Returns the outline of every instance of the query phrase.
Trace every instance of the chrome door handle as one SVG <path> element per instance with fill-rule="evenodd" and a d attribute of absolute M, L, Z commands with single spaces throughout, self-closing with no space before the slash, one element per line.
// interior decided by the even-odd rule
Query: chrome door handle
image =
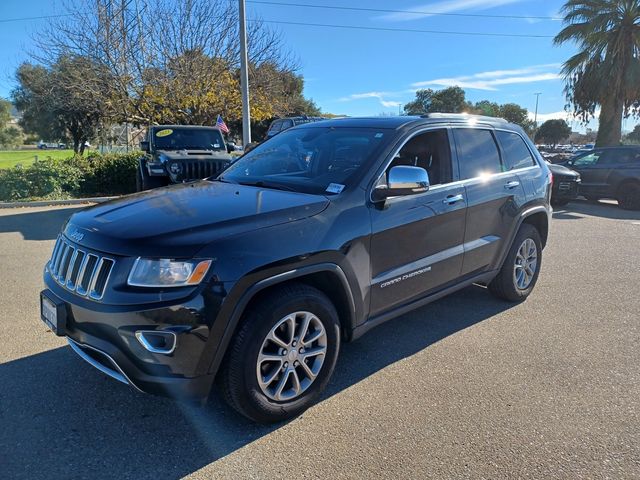
<path fill-rule="evenodd" d="M 444 205 L 445 204 L 451 205 L 464 200 L 464 198 L 462 194 L 457 194 L 459 195 L 451 195 L 446 197 L 443 201 Z"/>
<path fill-rule="evenodd" d="M 505 189 L 509 189 L 510 190 L 515 188 L 519 186 L 521 182 L 517 181 L 511 181 L 507 183 L 504 186 Z"/>

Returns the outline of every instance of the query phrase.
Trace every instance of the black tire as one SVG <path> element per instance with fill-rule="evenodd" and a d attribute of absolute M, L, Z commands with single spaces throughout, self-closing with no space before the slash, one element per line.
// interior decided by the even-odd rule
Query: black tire
<path fill-rule="evenodd" d="M 139 192 L 161 187 L 167 185 L 166 179 L 162 177 L 151 177 L 143 166 L 139 166 L 136 172 L 136 191 Z"/>
<path fill-rule="evenodd" d="M 620 207 L 626 210 L 640 210 L 640 184 L 632 183 L 623 184 L 618 190 L 617 200 Z"/>
<path fill-rule="evenodd" d="M 551 205 L 554 206 L 560 207 L 564 206 L 568 204 L 570 200 L 566 199 L 553 199 L 552 197 L 551 201 Z"/>
<path fill-rule="evenodd" d="M 538 278 L 542 261 L 542 246 L 539 232 L 536 228 L 529 224 L 524 223 L 520 228 L 516 236 L 498 275 L 494 278 L 488 286 L 491 293 L 497 297 L 512 302 L 522 302 L 527 298 L 534 288 Z M 534 273 L 530 281 L 525 288 L 519 288 L 516 282 L 514 271 L 516 267 L 516 258 L 521 247 L 528 238 L 535 243 L 537 257 L 537 261 Z"/>
<path fill-rule="evenodd" d="M 231 343 L 224 359 L 218 379 L 223 395 L 228 404 L 242 415 L 256 422 L 263 423 L 271 423 L 283 421 L 297 416 L 313 404 L 324 389 L 334 370 L 339 351 L 340 341 L 340 325 L 336 309 L 327 296 L 315 288 L 302 284 L 290 284 L 270 291 L 251 307 L 244 317 L 240 326 Z M 289 401 L 276 401 L 265 394 L 258 383 L 257 370 L 258 357 L 267 336 L 280 321 L 291 314 L 300 311 L 310 312 L 321 322 L 326 334 L 326 354 L 315 379 L 300 395 Z"/>
<path fill-rule="evenodd" d="M 599 202 L 599 197 L 597 197 L 589 195 L 583 195 L 586 200 L 590 202 L 597 203 Z"/>

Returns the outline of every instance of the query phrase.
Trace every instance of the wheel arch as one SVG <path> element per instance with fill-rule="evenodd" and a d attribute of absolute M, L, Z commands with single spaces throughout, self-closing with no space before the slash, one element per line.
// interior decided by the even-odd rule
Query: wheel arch
<path fill-rule="evenodd" d="M 322 263 L 288 271 L 259 281 L 255 283 L 245 291 L 236 305 L 230 317 L 213 360 L 209 369 L 209 373 L 216 373 L 239 326 L 244 313 L 253 305 L 270 292 L 289 283 L 302 283 L 316 288 L 325 294 L 333 303 L 337 311 L 343 335 L 348 339 L 355 327 L 356 321 L 356 309 L 354 297 L 346 275 L 341 267 L 332 263 Z"/>
<path fill-rule="evenodd" d="M 549 229 L 549 216 L 547 210 L 542 206 L 540 210 L 536 209 L 536 210 L 529 213 L 525 212 L 523 215 L 522 220 L 518 226 L 518 230 L 522 224 L 526 223 L 531 225 L 538 230 L 541 238 L 543 248 L 545 247 L 548 239 Z"/>

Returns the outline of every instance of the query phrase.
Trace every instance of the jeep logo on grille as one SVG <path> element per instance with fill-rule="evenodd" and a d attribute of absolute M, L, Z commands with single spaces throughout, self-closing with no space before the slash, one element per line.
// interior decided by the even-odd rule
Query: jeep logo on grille
<path fill-rule="evenodd" d="M 69 237 L 77 242 L 79 242 L 83 239 L 85 235 L 77 230 L 78 229 L 75 229 L 69 233 Z"/>

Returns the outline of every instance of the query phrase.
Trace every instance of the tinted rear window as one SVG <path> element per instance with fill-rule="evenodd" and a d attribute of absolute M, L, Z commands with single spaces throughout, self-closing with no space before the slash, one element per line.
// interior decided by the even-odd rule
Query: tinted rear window
<path fill-rule="evenodd" d="M 500 173 L 502 168 L 498 149 L 492 133 L 488 130 L 478 129 L 454 129 L 456 142 L 456 146 L 459 162 L 461 179 L 467 179 L 489 174 Z"/>
<path fill-rule="evenodd" d="M 502 147 L 504 155 L 503 161 L 507 170 L 511 170 L 529 167 L 535 165 L 535 162 L 525 142 L 520 135 L 514 133 L 502 131 L 496 131 L 496 136 Z"/>

